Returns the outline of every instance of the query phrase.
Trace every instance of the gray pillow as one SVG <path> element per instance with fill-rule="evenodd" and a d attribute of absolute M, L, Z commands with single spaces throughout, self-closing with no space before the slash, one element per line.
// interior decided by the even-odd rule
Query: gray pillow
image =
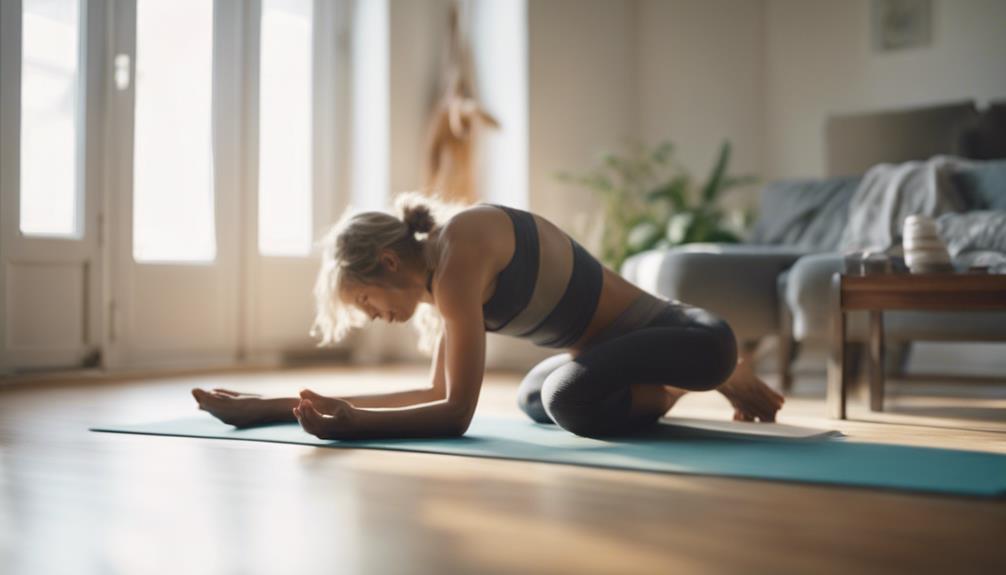
<path fill-rule="evenodd" d="M 1006 160 L 992 160 L 990 161 L 974 161 L 967 167 L 960 168 L 951 176 L 953 183 L 961 193 L 972 210 L 1006 210 Z"/>

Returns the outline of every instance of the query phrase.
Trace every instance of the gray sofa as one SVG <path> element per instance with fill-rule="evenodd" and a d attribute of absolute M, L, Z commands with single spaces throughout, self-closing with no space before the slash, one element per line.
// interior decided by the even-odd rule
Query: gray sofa
<path fill-rule="evenodd" d="M 778 336 L 782 386 L 786 389 L 791 385 L 790 365 L 799 343 L 827 344 L 830 333 L 831 277 L 845 266 L 840 244 L 853 196 L 862 178 L 858 177 L 841 177 L 812 180 L 795 180 L 770 183 L 761 191 L 759 219 L 747 243 L 738 245 L 716 244 L 694 244 L 667 250 L 645 252 L 628 259 L 620 271 L 626 278 L 654 294 L 711 309 L 731 323 L 740 342 L 748 351 L 765 336 Z M 968 340 L 1006 340 L 1006 313 L 963 312 L 947 313 L 900 311 L 885 314 L 885 333 L 888 342 Z M 967 200 L 966 210 L 1002 216 L 1006 213 L 1006 161 L 991 161 L 955 175 L 953 181 Z M 865 314 L 850 314 L 848 330 L 850 341 L 866 341 L 867 325 Z M 974 262 L 975 252 L 967 252 L 955 260 L 960 267 Z M 1006 245 L 1006 226 L 999 232 Z"/>

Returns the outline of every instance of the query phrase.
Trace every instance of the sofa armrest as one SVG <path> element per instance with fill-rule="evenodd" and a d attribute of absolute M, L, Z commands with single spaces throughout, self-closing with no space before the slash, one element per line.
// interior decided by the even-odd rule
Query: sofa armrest
<path fill-rule="evenodd" d="M 833 274 L 841 272 L 844 268 L 844 257 L 838 253 L 822 253 L 801 259 L 793 265 L 786 277 L 783 304 L 788 306 L 793 318 L 793 336 L 798 342 L 830 342 L 832 317 L 831 284 Z M 865 329 L 863 313 L 852 313 L 849 318 L 850 324 L 847 329 L 853 333 L 860 333 Z"/>
<path fill-rule="evenodd" d="M 739 341 L 752 341 L 779 331 L 777 276 L 809 251 L 790 247 L 722 244 L 691 244 L 666 250 L 654 250 L 635 255 L 627 260 L 621 269 L 622 275 L 643 289 L 666 299 L 675 300 L 705 308 L 719 315 L 730 323 Z"/>

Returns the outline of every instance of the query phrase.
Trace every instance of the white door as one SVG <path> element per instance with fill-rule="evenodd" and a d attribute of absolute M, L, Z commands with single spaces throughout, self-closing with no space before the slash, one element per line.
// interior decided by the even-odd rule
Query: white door
<path fill-rule="evenodd" d="M 342 169 L 346 129 L 346 41 L 349 3 L 302 0 L 223 1 L 189 0 L 25 0 L 0 3 L 0 144 L 0 300 L 4 329 L 0 333 L 0 371 L 96 364 L 117 367 L 227 365 L 246 357 L 270 357 L 314 348 L 307 332 L 314 312 L 311 292 L 318 265 L 314 243 L 334 218 L 347 183 Z"/>
<path fill-rule="evenodd" d="M 342 105 L 339 77 L 344 56 L 339 43 L 345 4 L 304 0 L 264 0 L 257 2 L 186 0 L 125 0 L 116 7 L 115 60 L 123 75 L 112 99 L 116 221 L 112 305 L 112 365 L 225 364 L 246 358 L 271 358 L 314 348 L 308 333 L 313 315 L 312 287 L 318 266 L 314 243 L 333 217 L 342 146 L 336 130 Z"/>
<path fill-rule="evenodd" d="M 103 130 L 99 122 L 103 36 L 101 3 L 78 0 L 26 0 L 0 2 L 0 311 L 3 319 L 0 334 L 0 372 L 93 365 L 101 362 L 102 318 L 99 312 L 102 265 L 100 254 L 100 146 Z"/>
<path fill-rule="evenodd" d="M 238 192 L 241 93 L 240 58 L 241 3 L 198 0 L 120 0 L 115 4 L 113 44 L 115 80 L 110 102 L 110 160 L 115 217 L 111 287 L 110 365 L 117 366 L 145 366 L 217 364 L 233 362 L 238 349 L 238 246 L 240 206 Z"/>

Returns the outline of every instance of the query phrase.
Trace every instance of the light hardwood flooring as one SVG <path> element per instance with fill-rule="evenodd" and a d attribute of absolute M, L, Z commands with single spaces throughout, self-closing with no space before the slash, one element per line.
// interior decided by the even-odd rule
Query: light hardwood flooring
<path fill-rule="evenodd" d="M 578 573 L 1006 573 L 1006 502 L 773 482 L 647 473 L 440 455 L 90 433 L 85 428 L 98 423 L 152 420 L 196 413 L 188 388 L 222 386 L 273 394 L 292 394 L 304 386 L 339 395 L 422 386 L 426 381 L 426 367 L 408 366 L 371 369 L 343 367 L 198 375 L 143 380 L 35 382 L 0 387 L 0 574 L 281 573 Z M 1006 387 L 990 385 L 949 386 L 938 383 L 893 383 L 888 395 L 891 412 L 869 421 L 835 422 L 824 418 L 823 377 L 803 374 L 781 417 L 783 422 L 841 429 L 852 439 L 1006 452 Z M 480 412 L 518 414 L 514 400 L 519 374 L 489 374 L 480 399 Z M 673 410 L 683 415 L 727 418 L 731 412 L 723 398 L 714 393 L 689 395 Z"/>

